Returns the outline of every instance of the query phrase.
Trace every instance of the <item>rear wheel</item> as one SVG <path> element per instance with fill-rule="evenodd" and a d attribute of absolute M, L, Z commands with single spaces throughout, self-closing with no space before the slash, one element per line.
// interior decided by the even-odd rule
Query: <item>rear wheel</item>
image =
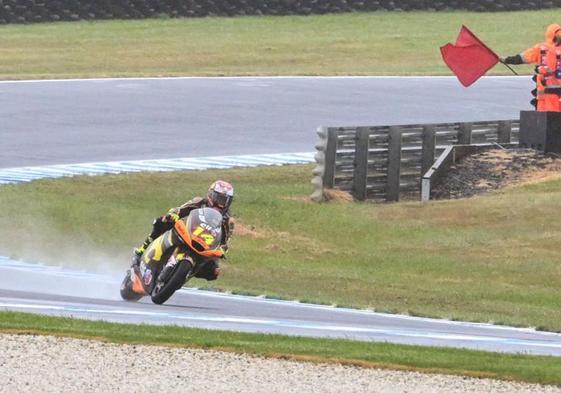
<path fill-rule="evenodd" d="M 170 274 L 168 279 L 164 282 L 157 281 L 151 296 L 153 303 L 157 304 L 161 304 L 168 300 L 172 296 L 174 292 L 182 287 L 184 283 L 191 268 L 191 265 L 187 262 L 179 262 L 174 266 L 174 271 Z"/>
<path fill-rule="evenodd" d="M 120 289 L 121 298 L 127 301 L 136 301 L 140 300 L 143 296 L 143 295 L 133 292 L 132 288 L 131 273 L 131 269 L 129 269 L 126 274 L 125 278 L 123 280 Z"/>

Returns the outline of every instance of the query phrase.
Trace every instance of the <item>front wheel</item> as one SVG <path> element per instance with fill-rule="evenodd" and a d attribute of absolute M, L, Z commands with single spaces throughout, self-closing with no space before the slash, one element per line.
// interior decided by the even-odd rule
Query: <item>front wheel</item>
<path fill-rule="evenodd" d="M 173 271 L 166 282 L 157 282 L 152 293 L 151 298 L 154 304 L 162 304 L 166 301 L 172 296 L 175 291 L 182 287 L 184 283 L 191 268 L 191 265 L 187 262 L 178 262 L 175 266 Z"/>

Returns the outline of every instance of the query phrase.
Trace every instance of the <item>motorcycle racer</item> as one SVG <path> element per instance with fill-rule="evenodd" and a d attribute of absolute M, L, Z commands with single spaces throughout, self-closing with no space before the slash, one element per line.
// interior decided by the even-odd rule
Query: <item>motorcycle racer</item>
<path fill-rule="evenodd" d="M 234 229 L 234 221 L 230 214 L 230 208 L 234 195 L 234 187 L 229 183 L 221 180 L 217 180 L 211 184 L 205 198 L 195 197 L 178 207 L 172 208 L 165 215 L 155 219 L 153 222 L 152 232 L 148 235 L 143 243 L 140 247 L 134 249 L 132 264 L 132 268 L 139 266 L 141 258 L 148 246 L 157 238 L 165 232 L 173 227 L 176 222 L 181 218 L 188 216 L 191 211 L 205 207 L 210 207 L 218 210 L 223 215 L 222 230 L 223 234 L 221 246 L 224 252 L 228 251 L 229 241 Z M 220 269 L 217 260 L 213 260 L 212 263 L 207 263 L 194 277 L 203 278 L 210 281 L 216 279 L 220 273 Z"/>

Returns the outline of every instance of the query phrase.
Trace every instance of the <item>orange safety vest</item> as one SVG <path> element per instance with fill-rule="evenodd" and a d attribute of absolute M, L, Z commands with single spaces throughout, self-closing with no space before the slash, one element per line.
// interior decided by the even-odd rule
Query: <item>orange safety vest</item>
<path fill-rule="evenodd" d="M 543 99 L 540 106 L 540 100 L 538 100 L 538 111 L 552 111 L 561 112 L 561 48 L 555 47 L 556 48 L 549 47 L 547 51 L 543 64 L 538 67 L 538 72 L 542 75 L 543 93 Z"/>
<path fill-rule="evenodd" d="M 536 109 L 539 111 L 544 111 L 545 107 L 544 100 L 545 102 L 545 86 L 546 82 L 545 77 L 547 60 L 549 49 L 546 45 L 541 44 L 538 48 L 539 50 L 539 55 L 536 70 L 536 100 L 537 98 Z"/>
<path fill-rule="evenodd" d="M 537 64 L 536 71 L 536 109 L 539 111 L 556 111 L 561 112 L 561 47 L 555 46 L 554 37 L 561 30 L 561 26 L 557 24 L 548 25 L 545 35 L 545 42 L 528 49 L 521 54 L 524 62 L 529 63 Z"/>

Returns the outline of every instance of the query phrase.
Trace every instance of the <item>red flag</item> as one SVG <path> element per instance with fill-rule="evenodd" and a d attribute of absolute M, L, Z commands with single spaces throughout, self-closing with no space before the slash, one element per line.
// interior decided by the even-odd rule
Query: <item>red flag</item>
<path fill-rule="evenodd" d="M 443 60 L 453 72 L 463 86 L 468 87 L 476 81 L 490 69 L 498 63 L 499 57 L 480 40 L 466 27 L 462 26 L 455 45 L 449 43 L 440 48 Z"/>

